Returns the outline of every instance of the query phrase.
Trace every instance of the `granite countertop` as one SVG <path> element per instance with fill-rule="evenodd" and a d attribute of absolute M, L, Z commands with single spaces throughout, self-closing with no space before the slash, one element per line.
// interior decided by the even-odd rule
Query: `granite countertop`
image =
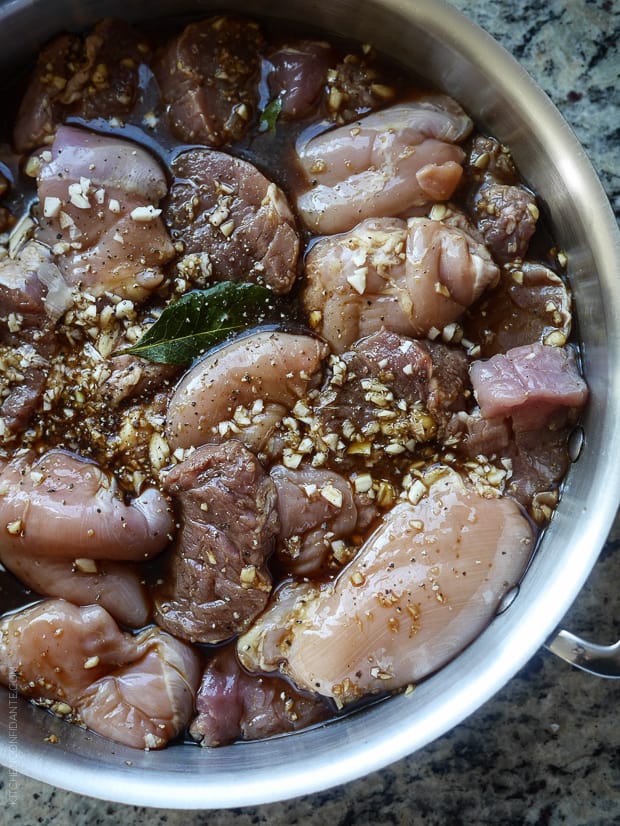
<path fill-rule="evenodd" d="M 468 824 L 536 825 L 620 823 L 620 729 L 617 718 L 620 682 L 595 679 L 541 650 L 498 695 L 451 732 L 418 753 L 368 777 L 339 788 L 287 802 L 232 810 L 197 813 L 132 807 L 85 798 L 21 776 L 9 778 L 7 770 L 0 771 L 0 801 L 5 793 L 4 824 L 61 824 L 107 826 L 113 824 L 208 824 L 223 826 L 314 824 L 424 824 L 430 826 Z M 617 0 L 530 0 L 517 4 L 494 0 L 452 0 L 453 4 L 497 38 L 531 73 L 563 113 L 588 153 L 618 214 L 620 207 L 618 92 L 620 13 Z M 565 627 L 599 643 L 613 643 L 620 635 L 618 623 L 620 580 L 620 522 L 619 518 L 588 583 L 565 619 Z"/>

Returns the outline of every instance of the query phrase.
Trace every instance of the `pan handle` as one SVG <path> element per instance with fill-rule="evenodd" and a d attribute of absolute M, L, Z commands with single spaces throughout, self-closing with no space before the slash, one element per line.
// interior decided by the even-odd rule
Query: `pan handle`
<path fill-rule="evenodd" d="M 544 647 L 568 663 L 583 670 L 600 677 L 615 679 L 620 679 L 620 641 L 608 646 L 593 644 L 565 630 L 559 630 L 547 640 Z"/>

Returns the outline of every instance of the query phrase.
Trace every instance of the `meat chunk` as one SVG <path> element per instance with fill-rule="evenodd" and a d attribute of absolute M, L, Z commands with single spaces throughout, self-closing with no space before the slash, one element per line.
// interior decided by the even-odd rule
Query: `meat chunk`
<path fill-rule="evenodd" d="M 562 345 L 568 340 L 572 325 L 571 301 L 567 287 L 561 278 L 542 264 L 534 262 L 524 262 L 515 267 L 503 268 L 498 284 L 480 299 L 471 313 L 466 314 L 461 323 L 468 339 L 479 343 L 484 358 L 535 342 L 552 345 Z"/>
<path fill-rule="evenodd" d="M 297 576 L 318 576 L 326 571 L 329 562 L 343 557 L 347 553 L 345 544 L 342 540 L 350 540 L 358 523 L 358 513 L 352 488 L 347 479 L 335 472 L 307 465 L 294 470 L 278 464 L 269 471 L 277 491 L 277 507 L 281 526 L 278 538 L 277 559 L 284 571 Z"/>
<path fill-rule="evenodd" d="M 2 399 L 0 410 L 4 437 L 14 436 L 25 430 L 38 406 L 45 387 L 50 368 L 50 360 L 58 347 L 54 332 L 55 324 L 72 302 L 71 292 L 46 248 L 30 240 L 18 253 L 15 259 L 8 257 L 0 261 L 0 345 L 3 351 L 4 368 L 0 380 L 0 395 Z"/>
<path fill-rule="evenodd" d="M 263 37 L 257 24 L 249 20 L 218 16 L 188 25 L 167 47 L 154 68 L 167 109 L 172 131 L 182 140 L 188 143 L 199 143 L 217 147 L 242 137 L 253 117 L 258 100 L 258 87 L 261 65 L 260 53 L 263 46 Z"/>
<path fill-rule="evenodd" d="M 512 349 L 505 354 L 499 354 L 486 361 L 477 361 L 471 364 L 470 373 L 475 395 L 484 418 L 510 417 L 514 431 L 537 430 L 545 426 L 558 410 L 583 407 L 587 399 L 588 389 L 578 372 L 573 349 L 532 344 Z"/>
<path fill-rule="evenodd" d="M 131 142 L 63 125 L 58 130 L 51 150 L 52 160 L 43 165 L 38 176 L 38 189 L 41 208 L 39 239 L 50 246 L 68 284 L 80 286 L 96 297 L 108 292 L 140 301 L 163 282 L 162 266 L 175 255 L 174 248 L 164 227 L 157 204 L 167 191 L 167 181 L 159 165 L 147 152 Z"/>
<path fill-rule="evenodd" d="M 474 392 L 482 406 L 470 414 L 460 413 L 454 416 L 447 430 L 457 440 L 450 443 L 469 460 L 479 460 L 480 454 L 497 465 L 500 472 L 506 475 L 504 491 L 528 508 L 534 519 L 542 523 L 548 518 L 557 501 L 559 483 L 567 471 L 569 460 L 567 445 L 570 433 L 581 409 L 587 400 L 588 390 L 576 367 L 572 350 L 535 344 L 522 346 L 484 362 L 476 360 L 470 369 Z"/>
<path fill-rule="evenodd" d="M 469 392 L 468 361 L 465 352 L 437 343 L 414 340 L 389 331 L 381 331 L 358 342 L 338 360 L 333 360 L 331 370 L 317 404 L 317 413 L 324 439 L 335 432 L 345 448 L 341 461 L 348 456 L 365 455 L 369 464 L 375 464 L 387 453 L 395 455 L 436 437 L 441 439 L 454 412 L 466 409 Z"/>
<path fill-rule="evenodd" d="M 4 547 L 0 543 L 0 562 L 25 585 L 39 595 L 64 599 L 76 605 L 98 604 L 105 608 L 118 623 L 133 628 L 142 628 L 148 623 L 151 609 L 150 598 L 144 583 L 144 574 L 137 566 L 121 562 L 109 562 L 78 557 L 81 550 L 77 549 L 75 558 L 59 559 L 22 553 L 20 549 Z"/>
<path fill-rule="evenodd" d="M 396 216 L 410 209 L 450 198 L 461 178 L 464 151 L 456 144 L 468 134 L 472 126 L 471 121 L 456 102 L 443 95 L 428 95 L 413 102 L 393 106 L 360 119 L 354 128 L 346 126 L 318 135 L 299 147 L 298 158 L 310 188 L 298 197 L 297 207 L 308 228 L 316 234 L 336 233 L 350 230 L 360 221 L 372 217 Z"/>
<path fill-rule="evenodd" d="M 28 451 L 11 460 L 0 474 L 0 524 L 1 528 L 0 547 L 29 556 L 66 559 L 68 555 L 93 559 L 143 561 L 159 553 L 170 541 L 173 525 L 167 501 L 157 488 L 148 488 L 128 504 L 124 501 L 115 479 L 95 464 L 65 450 L 53 449 L 39 457 L 32 451 Z"/>
<path fill-rule="evenodd" d="M 179 447 L 187 448 L 221 440 L 232 435 L 256 453 L 267 450 L 269 441 L 282 418 L 309 389 L 316 384 L 327 348 L 323 342 L 309 336 L 278 332 L 261 331 L 238 339 L 210 353 L 192 367 L 179 383 L 170 401 L 166 422 L 167 439 L 173 450 Z"/>
<path fill-rule="evenodd" d="M 341 353 L 356 340 L 384 328 L 408 336 L 425 336 L 434 328 L 438 330 L 460 318 L 468 306 L 499 279 L 499 271 L 485 247 L 463 229 L 425 218 L 412 218 L 407 222 L 394 218 L 365 220 L 349 233 L 323 239 L 312 247 L 306 258 L 306 284 L 302 299 L 313 327 L 328 341 L 335 352 Z"/>
<path fill-rule="evenodd" d="M 173 380 L 179 369 L 176 365 L 154 363 L 126 354 L 112 356 L 109 361 L 111 372 L 101 387 L 102 396 L 115 408 L 130 399 L 138 398 L 144 394 L 152 395 L 152 393 Z"/>
<path fill-rule="evenodd" d="M 479 184 L 483 183 L 518 184 L 519 176 L 509 149 L 493 137 L 482 135 L 476 135 L 472 141 L 466 164 L 469 176 Z"/>
<path fill-rule="evenodd" d="M 427 491 L 417 504 L 403 503 L 395 506 L 333 583 L 321 586 L 311 582 L 286 585 L 278 591 L 273 604 L 237 642 L 237 653 L 245 669 L 268 673 L 279 669 L 293 680 L 298 688 L 315 691 L 342 706 L 364 695 L 403 688 L 440 668 L 475 638 L 491 620 L 504 593 L 517 582 L 535 545 L 532 525 L 515 501 L 508 498 L 484 498 L 470 490 L 453 470 L 434 475 L 426 481 Z"/>
<path fill-rule="evenodd" d="M 471 414 L 461 413 L 455 415 L 449 425 L 450 447 L 472 463 L 480 465 L 483 477 L 488 471 L 497 478 L 505 477 L 501 488 L 504 495 L 513 497 L 526 508 L 536 523 L 545 524 L 558 500 L 558 488 L 569 467 L 568 440 L 574 425 L 575 410 L 556 414 L 547 425 L 531 430 L 513 430 L 511 420 L 503 417 L 484 418 L 477 407 Z"/>
<path fill-rule="evenodd" d="M 178 510 L 180 527 L 167 574 L 162 584 L 155 589 L 156 622 L 176 636 L 195 642 L 213 643 L 225 640 L 245 630 L 266 604 L 272 585 L 266 562 L 273 551 L 278 522 L 275 486 L 252 453 L 235 440 L 219 445 L 204 445 L 170 471 L 165 482 L 166 491 L 173 496 Z"/>
<path fill-rule="evenodd" d="M 0 622 L 0 679 L 5 685 L 14 674 L 19 692 L 34 698 L 63 701 L 73 705 L 88 685 L 109 671 L 123 666 L 131 661 L 135 653 L 134 642 L 130 635 L 121 632 L 106 610 L 96 605 L 77 607 L 64 600 L 46 600 L 4 617 Z"/>
<path fill-rule="evenodd" d="M 8 257 L 0 261 L 0 320 L 3 324 L 0 328 L 0 338 L 3 342 L 15 344 L 16 339 L 22 342 L 33 343 L 42 339 L 72 303 L 71 293 L 47 249 L 41 244 L 30 240 L 18 253 L 15 258 Z M 14 318 L 13 329 L 8 329 L 10 315 Z"/>
<path fill-rule="evenodd" d="M 58 714 L 123 744 L 137 748 L 160 748 L 184 729 L 192 714 L 195 694 L 200 678 L 200 658 L 190 647 L 159 629 L 149 627 L 136 636 L 121 631 L 102 607 L 94 605 L 79 608 L 63 600 L 48 600 L 7 616 L 0 622 L 0 681 Z"/>
<path fill-rule="evenodd" d="M 314 40 L 299 40 L 281 46 L 269 54 L 269 62 L 272 68 L 268 75 L 269 90 L 272 98 L 280 98 L 280 117 L 293 120 L 307 117 L 318 107 L 322 91 L 326 82 L 332 55 L 332 48 L 327 42 Z"/>
<path fill-rule="evenodd" d="M 78 707 L 81 722 L 101 735 L 135 748 L 160 749 L 184 731 L 193 714 L 196 691 L 199 683 L 201 666 L 199 654 L 180 640 L 156 628 L 148 628 L 134 638 L 137 657 L 121 670 L 107 674 L 90 684 L 80 697 Z"/>
<path fill-rule="evenodd" d="M 207 255 L 212 276 L 217 280 L 249 281 L 264 284 L 277 293 L 289 292 L 297 275 L 299 243 L 293 216 L 283 192 L 251 164 L 221 152 L 205 149 L 195 149 L 179 154 L 172 164 L 174 179 L 165 210 L 165 218 L 174 240 L 182 241 L 186 255 Z"/>
<path fill-rule="evenodd" d="M 356 343 L 351 351 L 342 356 L 347 370 L 347 382 L 364 388 L 364 379 L 375 378 L 391 390 L 397 397 L 411 404 L 420 403 L 440 423 L 454 411 L 465 408 L 468 384 L 468 360 L 463 350 L 453 349 L 440 343 L 412 339 L 387 331 L 380 331 Z M 356 406 L 353 400 L 346 402 L 342 405 L 350 410 Z"/>
<path fill-rule="evenodd" d="M 459 411 L 453 415 L 447 426 L 447 436 L 454 445 L 454 438 L 458 439 L 458 449 L 461 454 L 472 460 L 480 456 L 490 459 L 507 456 L 512 435 L 508 420 L 502 418 L 495 418 L 489 419 L 482 416 L 478 407 L 471 412 Z"/>
<path fill-rule="evenodd" d="M 14 142 L 18 152 L 24 152 L 52 141 L 56 127 L 65 121 L 68 116 L 81 117 L 85 119 L 123 117 L 131 111 L 139 96 L 139 67 L 150 57 L 150 46 L 144 35 L 123 21 L 107 19 L 100 22 L 83 38 L 77 35 L 65 34 L 54 39 L 41 52 L 27 90 L 21 103 L 14 131 Z"/>
<path fill-rule="evenodd" d="M 239 740 L 255 740 L 298 730 L 324 720 L 329 714 L 329 705 L 321 698 L 300 693 L 285 680 L 280 678 L 249 675 L 239 666 L 233 647 L 227 647 L 217 651 L 207 665 L 196 699 L 197 715 L 190 727 L 190 735 L 204 747 L 213 747 L 223 745 Z"/>
<path fill-rule="evenodd" d="M 472 216 L 494 258 L 501 264 L 511 261 L 523 261 L 527 252 L 530 240 L 536 229 L 539 212 L 534 195 L 519 183 L 519 176 L 509 150 L 494 138 L 478 135 L 473 141 L 466 163 L 466 176 L 471 184 L 468 199 Z"/>
<path fill-rule="evenodd" d="M 376 53 L 372 48 L 363 53 L 350 52 L 328 72 L 325 94 L 326 108 L 330 117 L 338 124 L 349 123 L 392 102 L 397 94 L 398 85 L 395 81 L 393 72 L 386 73 L 376 59 Z"/>
<path fill-rule="evenodd" d="M 504 263 L 517 259 L 522 260 L 526 255 L 530 240 L 536 229 L 539 212 L 534 195 L 522 186 L 493 183 L 481 186 L 474 203 L 474 216 L 478 227 L 483 235 L 485 243 L 499 263 Z"/>

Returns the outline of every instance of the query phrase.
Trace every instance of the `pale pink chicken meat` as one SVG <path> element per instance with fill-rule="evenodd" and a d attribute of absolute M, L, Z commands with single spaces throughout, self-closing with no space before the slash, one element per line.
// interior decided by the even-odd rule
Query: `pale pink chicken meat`
<path fill-rule="evenodd" d="M 319 135 L 298 146 L 298 157 L 310 188 L 299 196 L 297 202 L 298 210 L 309 229 L 316 234 L 329 234 L 349 230 L 362 220 L 371 217 L 396 216 L 410 209 L 450 198 L 461 178 L 464 152 L 458 145 L 471 131 L 472 122 L 458 104 L 446 95 L 425 95 L 412 102 L 395 105 L 369 115 L 356 122 Z"/>
<path fill-rule="evenodd" d="M 185 729 L 194 711 L 194 702 L 201 674 L 201 664 L 199 654 L 184 642 L 157 628 L 147 628 L 135 637 L 136 659 L 121 669 L 103 676 L 84 690 L 79 698 L 78 711 L 81 722 L 101 735 L 135 748 L 160 749 Z"/>
<path fill-rule="evenodd" d="M 64 450 L 53 449 L 37 458 L 34 451 L 28 451 L 10 461 L 0 474 L 0 547 L 34 557 L 66 559 L 69 553 L 76 558 L 143 561 L 161 552 L 169 542 L 173 532 L 173 520 L 167 500 L 157 488 L 147 488 L 127 505 L 113 476 L 105 472 L 96 464 Z"/>
<path fill-rule="evenodd" d="M 64 600 L 46 600 L 28 608 L 6 615 L 0 623 L 0 681 L 15 688 L 21 693 L 53 711 L 116 741 L 137 748 L 159 748 L 181 732 L 190 719 L 201 672 L 199 656 L 187 645 L 159 629 L 149 628 L 134 636 L 120 630 L 105 609 L 97 605 L 77 607 Z"/>
<path fill-rule="evenodd" d="M 327 356 L 327 347 L 323 342 L 309 336 L 272 331 L 263 331 L 240 338 L 208 355 L 194 366 L 179 382 L 169 404 L 166 421 L 167 440 L 173 449 L 194 447 L 209 442 L 219 442 L 227 435 L 234 437 L 256 452 L 262 449 L 282 418 L 305 393 L 320 369 L 322 360 Z M 223 426 L 240 406 L 250 414 L 246 425 L 232 430 Z"/>
<path fill-rule="evenodd" d="M 241 663 L 250 671 L 281 671 L 300 688 L 314 691 L 343 705 L 364 695 L 401 688 L 439 669 L 478 636 L 494 615 L 503 595 L 517 582 L 534 547 L 534 534 L 528 518 L 514 500 L 503 498 L 483 498 L 468 488 L 454 471 L 448 470 L 428 486 L 427 490 L 416 505 L 406 501 L 394 507 L 333 584 L 323 586 L 310 582 L 282 586 L 274 604 L 236 644 Z"/>
<path fill-rule="evenodd" d="M 128 563 L 98 560 L 77 557 L 64 559 L 39 556 L 23 553 L 22 549 L 5 547 L 0 542 L 0 562 L 26 586 L 41 596 L 65 599 L 76 605 L 98 604 L 105 608 L 118 623 L 133 628 L 140 628 L 147 624 L 151 610 L 151 600 L 144 581 L 144 573 L 136 566 Z"/>
<path fill-rule="evenodd" d="M 42 165 L 37 179 L 41 216 L 38 237 L 52 248 L 65 279 L 71 285 L 79 285 L 97 298 L 107 292 L 139 300 L 161 285 L 164 278 L 162 268 L 176 253 L 162 221 L 157 204 L 167 191 L 166 178 L 158 163 L 144 149 L 127 140 L 101 135 L 74 127 L 60 126 L 51 149 L 52 160 Z"/>
<path fill-rule="evenodd" d="M 14 675 L 17 690 L 31 698 L 65 702 L 73 706 L 89 685 L 107 673 L 131 662 L 135 656 L 135 644 L 132 636 L 121 631 L 108 612 L 99 605 L 78 607 L 65 600 L 51 599 L 6 615 L 0 620 L 0 680 L 6 684 Z"/>
<path fill-rule="evenodd" d="M 310 249 L 306 261 L 306 283 L 303 300 L 312 325 L 328 342 L 335 352 L 341 353 L 357 340 L 384 328 L 403 335 L 424 337 L 434 328 L 438 330 L 458 319 L 485 290 L 497 282 L 500 273 L 485 247 L 463 229 L 425 218 L 410 218 L 407 222 L 397 218 L 365 220 L 348 233 L 322 239 Z"/>

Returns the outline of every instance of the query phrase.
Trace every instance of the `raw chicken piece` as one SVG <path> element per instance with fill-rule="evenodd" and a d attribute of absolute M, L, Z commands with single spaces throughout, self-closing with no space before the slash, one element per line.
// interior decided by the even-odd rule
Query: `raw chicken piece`
<path fill-rule="evenodd" d="M 38 238 L 50 246 L 67 282 L 81 287 L 96 297 L 108 292 L 140 301 L 163 282 L 162 266 L 174 256 L 175 252 L 156 205 L 167 191 L 167 181 L 158 163 L 144 150 L 132 142 L 71 127 L 60 126 L 51 149 L 52 160 L 42 165 L 38 177 L 38 187 L 41 214 Z"/>
<path fill-rule="evenodd" d="M 210 353 L 189 370 L 179 383 L 170 401 L 166 424 L 167 439 L 172 449 L 193 447 L 210 442 L 217 442 L 227 435 L 232 435 L 256 453 L 262 449 L 280 420 L 306 392 L 318 372 L 327 353 L 326 344 L 309 336 L 264 331 L 242 337 Z M 245 416 L 232 423 L 236 430 L 225 424 L 240 406 L 245 409 Z"/>
<path fill-rule="evenodd" d="M 179 529 L 167 571 L 154 592 L 156 620 L 162 627 L 179 637 L 195 642 L 217 643 L 245 630 L 266 604 L 272 587 L 271 576 L 265 564 L 274 549 L 278 526 L 275 486 L 255 457 L 238 441 L 230 440 L 221 445 L 202 445 L 187 459 L 172 469 L 165 480 L 165 488 L 174 498 L 179 516 Z"/>
<path fill-rule="evenodd" d="M 424 337 L 433 328 L 438 330 L 458 319 L 486 288 L 497 282 L 500 273 L 485 247 L 462 229 L 424 218 L 411 218 L 408 222 L 395 218 L 365 220 L 349 233 L 323 239 L 312 247 L 306 258 L 306 284 L 303 301 L 313 327 L 327 340 L 334 352 L 341 353 L 357 340 L 384 328 L 403 335 Z"/>
<path fill-rule="evenodd" d="M 310 582 L 282 586 L 273 605 L 236 644 L 242 666 L 252 671 L 270 672 L 279 669 L 301 689 L 314 691 L 343 705 L 367 694 L 402 688 L 437 670 L 477 637 L 492 618 L 504 593 L 517 582 L 534 547 L 533 527 L 516 502 L 506 498 L 483 498 L 468 488 L 454 471 L 433 469 L 427 490 L 421 482 L 421 500 L 415 505 L 407 501 L 394 507 L 333 584 L 319 586 Z"/>
<path fill-rule="evenodd" d="M 200 679 L 201 665 L 198 653 L 185 643 L 157 628 L 147 628 L 134 638 L 136 658 L 123 668 L 103 676 L 87 687 L 78 699 L 78 712 L 81 722 L 101 735 L 135 748 L 156 749 L 162 748 L 185 729 L 194 710 L 194 700 Z"/>
<path fill-rule="evenodd" d="M 456 102 L 444 95 L 426 95 L 412 102 L 392 106 L 362 118 L 353 125 L 343 126 L 315 137 L 298 147 L 299 160 L 310 188 L 298 197 L 298 210 L 309 229 L 316 234 L 336 233 L 352 229 L 361 220 L 371 217 L 396 216 L 410 209 L 450 198 L 461 178 L 464 151 L 455 144 L 468 136 L 473 124 Z"/>
<path fill-rule="evenodd" d="M 63 600 L 46 600 L 33 606 L 5 616 L 0 623 L 0 681 L 53 711 L 116 741 L 137 748 L 160 748 L 183 730 L 191 715 L 201 672 L 199 656 L 187 645 L 157 628 L 148 628 L 136 636 L 121 631 L 103 607 L 92 605 L 79 608 Z"/>
<path fill-rule="evenodd" d="M 30 607 L 5 615 L 0 622 L 0 681 L 6 684 L 14 677 L 18 691 L 37 700 L 63 701 L 74 706 L 84 689 L 103 675 L 132 661 L 135 655 L 135 645 L 132 636 L 121 631 L 106 610 L 96 605 L 77 607 L 64 600 L 45 600 Z"/>
<path fill-rule="evenodd" d="M 64 599 L 76 605 L 98 604 L 107 610 L 119 624 L 133 628 L 141 628 L 147 624 L 151 610 L 151 600 L 143 580 L 144 576 L 138 567 L 129 563 L 94 560 L 80 557 L 61 559 L 26 554 L 19 548 L 2 547 L 0 542 L 0 562 L 25 585 L 39 595 Z"/>
<path fill-rule="evenodd" d="M 167 501 L 157 488 L 148 488 L 126 505 L 114 477 L 107 474 L 96 464 L 64 450 L 53 449 L 37 458 L 34 451 L 28 451 L 11 460 L 0 474 L 0 547 L 36 557 L 67 558 L 68 554 L 75 558 L 143 561 L 159 553 L 169 543 L 173 529 L 173 521 Z"/>

